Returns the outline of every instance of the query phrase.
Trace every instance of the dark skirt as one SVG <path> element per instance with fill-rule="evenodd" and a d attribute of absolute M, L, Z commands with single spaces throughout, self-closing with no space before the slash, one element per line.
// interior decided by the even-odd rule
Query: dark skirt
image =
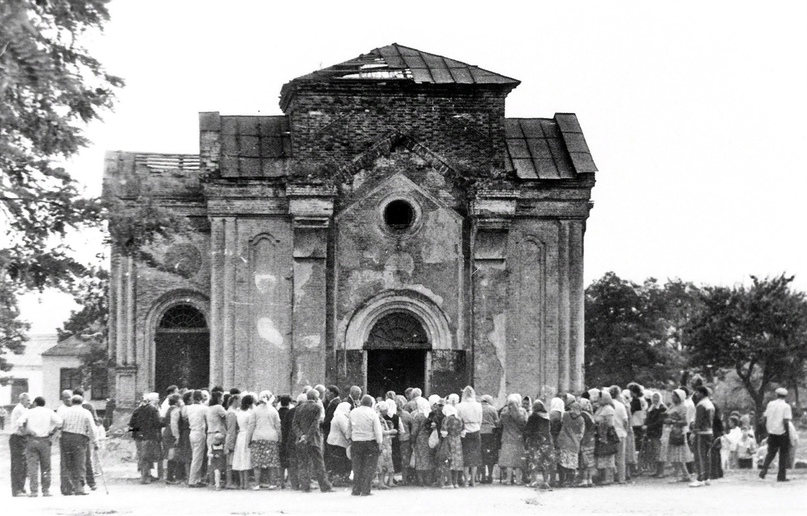
<path fill-rule="evenodd" d="M 481 451 L 483 464 L 487 466 L 492 466 L 497 464 L 498 460 L 498 436 L 494 433 L 488 433 L 484 434 L 481 434 Z"/>
<path fill-rule="evenodd" d="M 325 453 L 325 458 L 326 470 L 333 475 L 347 479 L 352 471 L 352 464 L 351 460 L 347 458 L 346 452 L 346 448 L 339 446 L 328 444 L 326 444 Z"/>
<path fill-rule="evenodd" d="M 478 432 L 467 433 L 462 439 L 463 463 L 465 467 L 477 467 L 483 465 L 482 454 L 481 434 Z"/>
<path fill-rule="evenodd" d="M 162 448 L 160 440 L 136 440 L 136 445 L 138 460 L 141 462 L 157 462 L 162 460 Z"/>
<path fill-rule="evenodd" d="M 189 431 L 184 431 L 180 433 L 180 437 L 176 446 L 174 458 L 175 461 L 185 464 L 190 464 L 192 461 L 192 453 L 189 436 Z"/>

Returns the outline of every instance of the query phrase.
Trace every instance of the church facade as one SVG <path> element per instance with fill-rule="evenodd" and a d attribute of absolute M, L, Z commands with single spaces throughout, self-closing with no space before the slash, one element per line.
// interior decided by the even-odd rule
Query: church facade
<path fill-rule="evenodd" d="M 198 156 L 107 152 L 104 181 L 105 194 L 132 204 L 143 201 L 142 193 L 189 219 L 190 230 L 150 247 L 150 261 L 125 254 L 114 244 L 111 270 L 109 352 L 115 363 L 114 395 L 120 407 L 132 406 L 144 391 L 161 390 L 171 384 L 200 388 L 214 385 L 295 393 L 306 384 L 360 385 L 372 396 L 414 385 L 444 396 L 468 384 L 501 400 L 510 392 L 544 395 L 583 387 L 584 318 L 583 245 L 596 169 L 575 114 L 557 114 L 550 118 L 505 118 L 505 99 L 519 81 L 458 61 L 392 43 L 345 62 L 290 81 L 281 89 L 281 116 L 230 116 L 208 111 L 199 115 L 200 149 Z"/>

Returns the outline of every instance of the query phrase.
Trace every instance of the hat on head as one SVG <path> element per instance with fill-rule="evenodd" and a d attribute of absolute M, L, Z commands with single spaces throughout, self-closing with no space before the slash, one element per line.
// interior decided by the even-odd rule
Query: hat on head
<path fill-rule="evenodd" d="M 781 387 L 775 390 L 775 393 L 780 396 L 787 396 L 788 392 L 785 388 Z"/>

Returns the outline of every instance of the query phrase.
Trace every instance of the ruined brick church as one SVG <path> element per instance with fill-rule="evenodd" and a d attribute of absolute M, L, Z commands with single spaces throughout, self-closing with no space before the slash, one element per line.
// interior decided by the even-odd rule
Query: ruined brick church
<path fill-rule="evenodd" d="M 115 363 L 114 395 L 120 407 L 131 406 L 145 390 L 162 390 L 169 385 L 297 392 L 305 384 L 359 385 L 372 395 L 419 385 L 426 394 L 458 392 L 466 383 L 501 400 L 510 392 L 533 395 L 583 388 L 584 316 L 583 245 L 596 169 L 575 114 L 557 114 L 550 118 L 505 118 L 505 99 L 520 81 L 466 63 L 392 43 L 337 65 L 291 80 L 281 88 L 279 116 L 233 116 L 210 112 L 199 113 L 200 148 L 198 156 L 107 152 L 104 181 L 105 194 L 133 203 L 145 187 L 159 203 L 189 218 L 193 230 L 152 247 L 153 260 L 143 261 L 112 250 L 109 351 Z"/>

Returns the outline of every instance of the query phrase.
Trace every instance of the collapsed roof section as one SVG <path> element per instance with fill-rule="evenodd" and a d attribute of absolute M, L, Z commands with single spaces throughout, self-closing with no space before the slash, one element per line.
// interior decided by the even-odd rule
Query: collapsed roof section
<path fill-rule="evenodd" d="M 281 88 L 280 108 L 285 112 L 299 85 L 307 82 L 352 81 L 407 81 L 414 84 L 497 85 L 512 89 L 519 85 L 520 81 L 476 66 L 435 54 L 428 53 L 415 49 L 395 43 L 378 48 L 347 61 L 294 79 Z"/>

